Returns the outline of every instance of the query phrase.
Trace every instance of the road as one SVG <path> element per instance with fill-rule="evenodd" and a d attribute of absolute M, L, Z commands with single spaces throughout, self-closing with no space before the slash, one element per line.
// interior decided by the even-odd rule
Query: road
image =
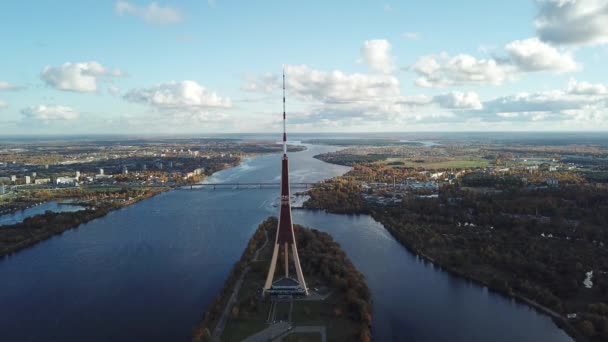
<path fill-rule="evenodd" d="M 215 328 L 212 335 L 212 341 L 219 341 L 229 317 L 232 308 L 236 302 L 238 294 L 242 285 L 244 278 L 250 269 L 249 265 L 244 268 L 239 278 L 235 284 L 232 292 L 229 299 Z M 252 262 L 258 261 L 260 251 L 264 249 L 267 245 L 269 241 L 268 235 L 267 231 L 264 231 L 265 236 L 265 240 L 264 244 L 257 249 L 253 257 Z"/>

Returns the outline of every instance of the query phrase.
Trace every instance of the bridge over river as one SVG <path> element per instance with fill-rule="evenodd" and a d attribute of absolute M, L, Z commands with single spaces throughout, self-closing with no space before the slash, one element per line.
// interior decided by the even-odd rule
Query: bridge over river
<path fill-rule="evenodd" d="M 264 188 L 279 188 L 281 183 L 267 182 L 238 182 L 236 183 L 209 183 L 195 184 L 188 187 L 181 187 L 177 189 L 186 189 L 191 190 L 212 188 L 213 189 L 227 189 L 225 188 L 234 189 L 257 188 L 259 189 Z M 294 183 L 290 183 L 290 188 L 301 188 L 308 189 L 319 183 L 311 182 L 298 182 Z"/>

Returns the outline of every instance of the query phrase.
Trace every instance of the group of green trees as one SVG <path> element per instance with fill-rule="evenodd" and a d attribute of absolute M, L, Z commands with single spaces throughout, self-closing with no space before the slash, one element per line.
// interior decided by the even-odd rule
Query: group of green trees
<path fill-rule="evenodd" d="M 384 160 L 391 156 L 386 154 L 366 154 L 358 155 L 352 154 L 330 153 L 319 154 L 313 157 L 326 162 L 335 164 L 347 166 L 351 166 L 355 164 L 364 163 L 369 163 Z"/>
<path fill-rule="evenodd" d="M 337 213 L 362 213 L 367 211 L 367 208 L 364 204 L 361 194 L 361 187 L 358 183 L 342 179 L 338 179 L 334 181 L 320 184 L 309 190 L 307 193 L 310 197 L 304 204 L 304 208 L 315 209 L 325 209 L 331 206 L 331 211 Z"/>
<path fill-rule="evenodd" d="M 355 267 L 338 244 L 329 234 L 313 229 L 307 229 L 300 226 L 294 226 L 298 248 L 303 270 L 307 277 L 322 279 L 323 283 L 327 284 L 336 292 L 343 295 L 346 300 L 344 304 L 336 308 L 337 312 L 346 315 L 359 326 L 358 337 L 360 341 L 370 341 L 372 317 L 371 310 L 371 294 L 364 277 Z"/>
<path fill-rule="evenodd" d="M 537 191 L 530 191 L 504 182 L 507 191 L 495 192 L 474 191 L 460 186 L 496 186 L 488 176 L 478 176 L 441 188 L 438 198 L 422 199 L 405 194 L 401 203 L 380 206 L 363 201 L 359 186 L 360 178 L 352 176 L 362 168 L 357 167 L 351 172 L 333 182 L 320 185 L 309 192 L 311 199 L 305 206 L 324 209 L 337 213 L 369 213 L 380 222 L 405 246 L 449 270 L 480 282 L 505 294 L 529 299 L 564 316 L 569 313 L 577 313 L 577 319 L 561 320 L 575 336 L 581 333 L 592 340 L 608 341 L 608 295 L 608 192 L 605 188 L 589 186 L 564 186 Z M 583 283 L 588 271 L 593 271 L 593 287 L 587 288 Z M 367 164 L 365 173 L 373 173 L 377 166 Z M 378 172 L 384 172 L 385 166 L 377 165 Z"/>

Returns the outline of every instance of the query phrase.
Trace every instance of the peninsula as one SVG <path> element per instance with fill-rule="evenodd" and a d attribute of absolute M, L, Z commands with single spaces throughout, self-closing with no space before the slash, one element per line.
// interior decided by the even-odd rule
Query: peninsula
<path fill-rule="evenodd" d="M 263 295 L 262 291 L 273 250 L 271 240 L 276 233 L 278 222 L 276 218 L 272 217 L 262 222 L 248 243 L 241 258 L 236 264 L 216 298 L 205 313 L 201 322 L 195 329 L 192 341 L 210 341 L 214 340 L 229 341 L 255 340 L 352 341 L 371 341 L 371 296 L 363 275 L 357 271 L 344 252 L 329 234 L 316 230 L 293 225 L 303 272 L 307 277 L 310 295 L 297 299 L 282 299 Z"/>

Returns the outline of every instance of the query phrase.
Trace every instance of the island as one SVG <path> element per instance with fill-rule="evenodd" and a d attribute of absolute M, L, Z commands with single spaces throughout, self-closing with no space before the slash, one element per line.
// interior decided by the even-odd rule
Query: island
<path fill-rule="evenodd" d="M 344 252 L 329 234 L 294 224 L 294 230 L 303 271 L 307 278 L 310 296 L 289 300 L 273 299 L 263 294 L 262 290 L 272 252 L 272 244 L 270 240 L 276 235 L 277 218 L 271 217 L 262 222 L 251 238 L 240 259 L 235 265 L 222 288 L 205 313 L 200 323 L 194 330 L 193 341 L 239 341 L 257 338 L 290 341 L 371 341 L 371 295 L 363 275 L 357 271 Z"/>

